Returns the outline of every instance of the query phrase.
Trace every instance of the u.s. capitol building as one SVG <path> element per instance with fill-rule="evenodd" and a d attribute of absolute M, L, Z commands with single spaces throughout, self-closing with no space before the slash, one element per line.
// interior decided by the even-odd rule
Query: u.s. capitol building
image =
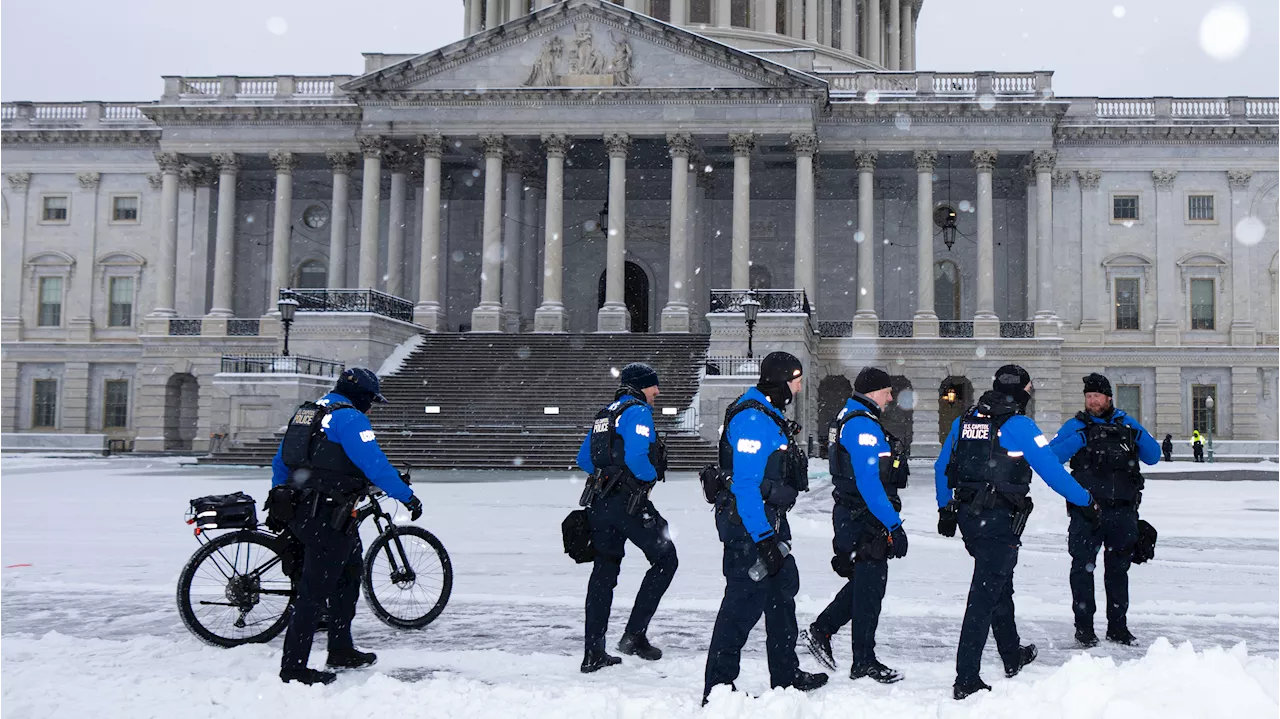
<path fill-rule="evenodd" d="M 1277 98 L 1056 97 L 1050 72 L 955 72 L 915 68 L 918 0 L 567 0 L 465 0 L 465 39 L 419 55 L 365 54 L 363 74 L 347 76 L 165 77 L 163 96 L 152 102 L 3 103 L 3 428 L 7 447 L 25 434 L 105 435 L 139 451 L 196 450 L 272 432 L 289 405 L 327 385 L 337 363 L 377 366 L 417 333 L 556 333 L 686 333 L 709 336 L 709 355 L 690 408 L 710 438 L 725 403 L 751 381 L 743 301 L 760 303 L 751 338 L 754 354 L 785 348 L 803 358 L 809 379 L 799 417 L 812 427 L 864 363 L 893 373 L 918 457 L 936 451 L 939 431 L 985 387 L 999 364 L 1020 362 L 1036 377 L 1035 416 L 1049 429 L 1081 408 L 1080 377 L 1104 371 L 1116 387 L 1116 401 L 1157 435 L 1185 436 L 1211 422 L 1218 439 L 1275 440 L 1277 424 Z M 291 329 L 292 366 L 280 360 L 282 292 L 302 303 Z"/>

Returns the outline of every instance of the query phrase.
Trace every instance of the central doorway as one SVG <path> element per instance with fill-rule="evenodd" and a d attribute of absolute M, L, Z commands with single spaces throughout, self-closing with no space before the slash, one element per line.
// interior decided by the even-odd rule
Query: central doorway
<path fill-rule="evenodd" d="M 945 443 L 953 422 L 965 412 L 974 401 L 972 384 L 967 378 L 960 376 L 950 376 L 943 380 L 939 388 L 939 443 Z"/>
<path fill-rule="evenodd" d="M 624 301 L 630 317 L 630 332 L 645 333 L 649 332 L 649 319 L 650 289 L 648 276 L 640 265 L 628 260 L 624 267 Z M 598 309 L 605 304 L 607 270 L 600 274 L 598 285 Z"/>

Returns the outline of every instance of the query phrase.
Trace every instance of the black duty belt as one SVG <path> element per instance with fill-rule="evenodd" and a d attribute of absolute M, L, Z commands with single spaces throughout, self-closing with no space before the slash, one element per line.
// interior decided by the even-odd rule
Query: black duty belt
<path fill-rule="evenodd" d="M 982 508 L 990 509 L 999 508 L 1014 512 L 1020 511 L 1026 507 L 1030 499 L 1025 495 L 1020 496 L 998 491 L 989 485 L 982 489 L 964 487 L 958 488 L 954 491 L 955 500 L 962 504 L 968 504 L 981 503 Z"/>

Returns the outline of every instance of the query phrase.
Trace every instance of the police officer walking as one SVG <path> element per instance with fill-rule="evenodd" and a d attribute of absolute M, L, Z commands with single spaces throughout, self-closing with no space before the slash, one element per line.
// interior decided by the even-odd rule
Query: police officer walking
<path fill-rule="evenodd" d="M 939 518 L 938 533 L 953 537 L 958 524 L 968 552 L 976 560 L 958 645 L 953 696 L 958 701 L 980 690 L 992 689 L 980 679 L 981 656 L 990 632 L 994 637 L 1008 677 L 1013 677 L 1037 656 L 1035 645 L 1021 645 L 1014 618 L 1013 580 L 1021 534 L 1033 506 L 1028 494 L 1033 469 L 1053 490 L 1078 507 L 1083 520 L 1097 524 L 1098 509 L 1090 494 L 1065 472 L 1034 421 L 1024 414 L 1033 389 L 1030 375 L 1019 365 L 1005 365 L 996 372 L 992 389 L 952 425 L 934 467 Z"/>
<path fill-rule="evenodd" d="M 1193 430 L 1191 437 L 1190 443 L 1193 449 L 1193 458 L 1196 463 L 1204 463 L 1204 437 L 1200 434 L 1198 430 Z"/>
<path fill-rule="evenodd" d="M 1171 434 L 1166 434 L 1166 435 L 1161 445 L 1165 462 L 1173 462 L 1173 443 Z"/>
<path fill-rule="evenodd" d="M 1050 446 L 1060 462 L 1070 462 L 1071 473 L 1077 482 L 1089 491 L 1101 508 L 1101 526 L 1097 527 L 1069 506 L 1068 548 L 1071 556 L 1070 585 L 1072 591 L 1076 642 L 1085 647 L 1097 646 L 1098 640 L 1094 628 L 1095 600 L 1094 569 L 1100 547 L 1105 547 L 1104 555 L 1107 628 L 1106 639 L 1129 646 L 1136 640 L 1127 627 L 1128 573 L 1138 538 L 1138 512 L 1144 484 L 1139 462 L 1155 465 L 1161 457 L 1161 446 L 1137 421 L 1113 405 L 1111 384 L 1104 375 L 1092 373 L 1083 378 L 1085 409 L 1063 424 Z"/>
<path fill-rule="evenodd" d="M 605 640 L 613 595 L 628 540 L 641 549 L 651 565 L 642 582 L 628 622 L 617 648 L 620 652 L 654 662 L 662 657 L 662 651 L 651 644 L 646 635 L 648 626 L 679 564 L 665 521 L 648 498 L 654 482 L 664 477 L 666 467 L 665 448 L 658 435 L 652 417 L 652 403 L 659 393 L 658 372 L 644 363 L 630 363 L 620 371 L 620 386 L 613 401 L 597 414 L 591 431 L 583 441 L 577 459 L 577 465 L 591 476 L 585 497 L 595 556 L 587 593 L 585 612 L 585 655 L 579 670 L 586 674 L 621 662 L 620 658 L 606 653 Z"/>
<path fill-rule="evenodd" d="M 343 372 L 332 391 L 316 402 L 306 402 L 295 411 L 272 465 L 273 473 L 268 522 L 276 526 L 286 525 L 304 545 L 302 566 L 291 618 L 285 636 L 280 678 L 285 682 L 297 681 L 307 684 L 329 684 L 337 678 L 333 672 L 310 669 L 307 665 L 315 631 L 327 604 L 328 668 L 357 668 L 375 664 L 377 655 L 355 649 L 351 631 L 362 575 L 362 547 L 351 509 L 371 483 L 406 506 L 414 521 L 422 515 L 422 504 L 388 460 L 378 444 L 366 414 L 374 402 L 385 403 L 376 374 L 365 368 L 350 368 Z"/>
<path fill-rule="evenodd" d="M 801 671 L 795 647 L 798 634 L 794 598 L 799 590 L 799 574 L 789 546 L 791 536 L 785 513 L 794 505 L 799 491 L 807 491 L 807 460 L 797 442 L 799 427 L 785 418 L 785 409 L 802 387 L 803 364 L 787 352 L 773 352 L 762 360 L 758 385 L 744 393 L 728 408 L 719 445 L 720 472 L 728 478 L 716 496 L 716 525 L 723 548 L 722 569 L 727 587 L 715 623 L 705 671 L 704 705 L 714 686 L 733 683 L 739 674 L 741 650 L 762 613 L 765 617 L 767 657 L 772 688 L 791 687 L 807 692 L 825 685 L 829 676 Z"/>
<path fill-rule="evenodd" d="M 879 662 L 875 654 L 875 635 L 887 582 L 888 559 L 906 556 L 907 540 L 899 513 L 902 504 L 897 491 L 906 484 L 904 448 L 881 424 L 881 412 L 892 399 L 890 376 L 882 370 L 865 366 L 854 381 L 854 394 L 829 426 L 828 452 L 835 504 L 832 516 L 834 531 L 832 568 L 848 581 L 804 635 L 808 646 L 818 661 L 830 670 L 836 669 L 830 639 L 845 624 L 852 621 L 853 663 L 850 674 L 852 679 L 868 676 L 881 683 L 890 684 L 901 680 L 903 675 Z"/>

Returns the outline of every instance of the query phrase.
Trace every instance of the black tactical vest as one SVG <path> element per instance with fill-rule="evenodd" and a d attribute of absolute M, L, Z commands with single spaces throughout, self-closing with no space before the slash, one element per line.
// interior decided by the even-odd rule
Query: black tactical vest
<path fill-rule="evenodd" d="M 591 460 L 594 467 L 608 474 L 619 471 L 625 472 L 628 477 L 633 476 L 625 461 L 625 446 L 623 437 L 617 431 L 618 423 L 623 413 L 628 409 L 637 405 L 647 405 L 647 402 L 631 394 L 627 393 L 599 411 L 593 422 L 590 443 Z M 667 464 L 665 442 L 659 434 L 649 448 L 648 456 L 657 473 L 657 478 L 664 478 Z"/>
<path fill-rule="evenodd" d="M 349 459 L 340 443 L 329 440 L 323 428 L 325 417 L 339 410 L 356 408 L 348 403 L 335 403 L 320 405 L 314 402 L 306 402 L 298 407 L 287 426 L 282 446 L 282 459 L 301 489 L 315 489 L 331 495 L 348 496 L 364 491 L 369 483 L 362 470 Z"/>
<path fill-rule="evenodd" d="M 1069 464 L 1074 478 L 1096 498 L 1133 502 L 1144 483 L 1140 468 L 1137 447 L 1137 431 L 1121 423 L 1098 422 L 1082 411 L 1075 417 L 1084 424 L 1085 446 L 1072 457 Z"/>
<path fill-rule="evenodd" d="M 1032 471 L 1021 452 L 1011 452 L 1000 445 L 999 432 L 1004 423 L 1019 413 L 1018 407 L 1001 395 L 989 391 L 961 418 L 956 439 L 951 449 L 951 458 L 946 471 L 949 487 L 953 489 L 981 490 L 989 486 L 999 494 L 1016 501 L 1028 494 Z"/>
<path fill-rule="evenodd" d="M 856 511 L 866 507 L 866 502 L 857 488 L 851 455 L 839 440 L 845 425 L 855 417 L 865 417 L 874 421 L 885 436 L 890 448 L 890 454 L 879 458 L 879 479 L 895 511 L 901 511 L 900 489 L 906 486 L 907 475 L 905 445 L 885 430 L 877 415 L 866 409 L 856 409 L 833 420 L 829 426 L 828 437 L 828 448 L 829 470 L 832 476 L 834 499 Z"/>
<path fill-rule="evenodd" d="M 764 414 L 776 424 L 786 439 L 786 448 L 776 450 L 767 458 L 764 474 L 764 480 L 783 483 L 799 491 L 807 491 L 808 487 L 807 459 L 795 440 L 796 428 L 789 421 L 775 413 L 770 407 L 754 399 L 736 401 L 727 409 L 718 447 L 719 463 L 722 472 L 732 476 L 734 450 L 728 439 L 728 430 L 731 420 L 743 411 L 754 409 Z"/>

